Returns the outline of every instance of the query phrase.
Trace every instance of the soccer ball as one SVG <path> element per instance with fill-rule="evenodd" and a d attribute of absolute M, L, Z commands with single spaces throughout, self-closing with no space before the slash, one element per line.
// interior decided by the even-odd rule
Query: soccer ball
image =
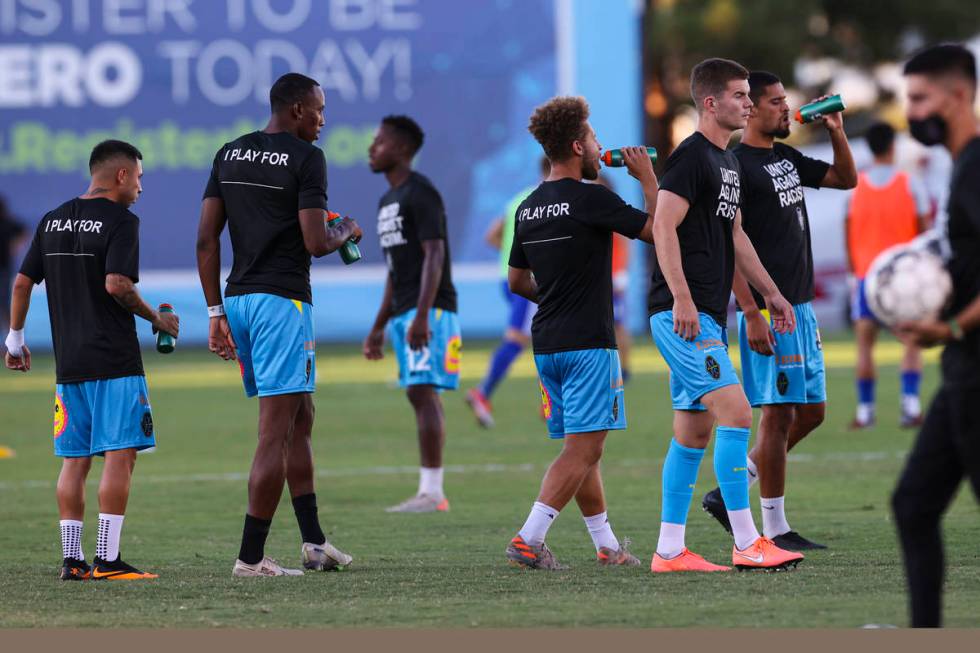
<path fill-rule="evenodd" d="M 880 253 L 872 263 L 865 278 L 865 294 L 868 306 L 877 319 L 891 328 L 901 322 L 938 318 L 950 298 L 952 287 L 951 279 L 942 259 L 933 248 L 918 245 L 914 242 L 894 246 Z"/>

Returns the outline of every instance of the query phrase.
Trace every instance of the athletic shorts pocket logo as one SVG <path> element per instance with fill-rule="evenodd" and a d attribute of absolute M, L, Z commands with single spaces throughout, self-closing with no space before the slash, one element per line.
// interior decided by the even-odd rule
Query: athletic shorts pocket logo
<path fill-rule="evenodd" d="M 714 379 L 719 379 L 721 374 L 720 366 L 715 358 L 711 356 L 707 356 L 705 359 L 705 369 L 708 374 Z"/>
<path fill-rule="evenodd" d="M 459 374 L 461 366 L 461 353 L 462 341 L 460 336 L 457 335 L 450 338 L 447 344 L 444 362 L 444 368 L 447 374 Z"/>
<path fill-rule="evenodd" d="M 56 394 L 54 410 L 53 431 L 54 438 L 57 438 L 62 435 L 67 425 L 68 415 L 62 398 L 60 394 Z"/>
<path fill-rule="evenodd" d="M 618 420 L 619 410 L 618 397 L 615 397 L 612 409 L 612 417 L 613 421 Z"/>
<path fill-rule="evenodd" d="M 541 395 L 543 415 L 546 420 L 551 418 L 552 414 L 552 404 L 550 395 L 539 379 L 539 386 Z"/>
<path fill-rule="evenodd" d="M 144 413 L 141 422 L 141 428 L 143 433 L 145 437 L 151 437 L 153 434 L 153 422 L 151 413 L 148 411 Z"/>
<path fill-rule="evenodd" d="M 789 380 L 787 375 L 783 372 L 779 372 L 776 382 L 776 386 L 777 390 L 780 395 L 785 395 L 788 389 L 789 385 Z"/>

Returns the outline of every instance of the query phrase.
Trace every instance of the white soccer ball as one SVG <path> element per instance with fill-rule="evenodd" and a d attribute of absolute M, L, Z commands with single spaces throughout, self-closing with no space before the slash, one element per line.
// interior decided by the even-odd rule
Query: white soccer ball
<path fill-rule="evenodd" d="M 950 299 L 952 287 L 951 279 L 942 259 L 932 248 L 916 246 L 914 242 L 894 246 L 880 253 L 872 263 L 865 278 L 865 294 L 869 308 L 879 321 L 887 326 L 892 327 L 902 322 L 937 318 Z"/>

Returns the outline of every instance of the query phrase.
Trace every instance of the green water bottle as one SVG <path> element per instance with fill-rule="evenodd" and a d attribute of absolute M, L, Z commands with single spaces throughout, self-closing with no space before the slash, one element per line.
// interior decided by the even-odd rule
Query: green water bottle
<path fill-rule="evenodd" d="M 351 239 L 344 243 L 340 249 L 340 255 L 344 263 L 348 265 L 356 262 L 361 259 L 361 254 L 359 248 L 355 242 Z M 328 211 L 327 218 L 327 225 L 332 228 L 334 227 L 343 219 L 340 214 Z"/>
<path fill-rule="evenodd" d="M 803 106 L 798 109 L 795 115 L 795 119 L 802 124 L 810 123 L 821 118 L 823 116 L 843 111 L 846 107 L 841 95 L 837 94 Z"/>
<path fill-rule="evenodd" d="M 164 354 L 168 354 L 174 351 L 176 344 L 176 338 L 170 334 L 162 330 L 157 330 L 156 347 L 157 351 Z M 173 306 L 167 303 L 161 303 L 158 308 L 158 312 L 163 313 L 175 313 Z"/>
<path fill-rule="evenodd" d="M 601 158 L 607 167 L 621 167 L 625 166 L 625 163 L 621 149 L 605 150 Z M 656 148 L 652 147 L 646 147 L 647 153 L 651 159 L 651 163 L 656 165 L 658 156 Z"/>

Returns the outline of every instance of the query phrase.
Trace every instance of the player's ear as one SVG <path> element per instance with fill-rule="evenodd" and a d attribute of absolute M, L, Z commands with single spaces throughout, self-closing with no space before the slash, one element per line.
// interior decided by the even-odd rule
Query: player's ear
<path fill-rule="evenodd" d="M 577 156 L 583 156 L 585 151 L 584 146 L 580 140 L 574 140 L 572 143 L 572 152 Z"/>
<path fill-rule="evenodd" d="M 121 186 L 125 185 L 127 179 L 128 173 L 128 169 L 124 166 L 117 169 L 115 177 L 117 185 Z"/>

